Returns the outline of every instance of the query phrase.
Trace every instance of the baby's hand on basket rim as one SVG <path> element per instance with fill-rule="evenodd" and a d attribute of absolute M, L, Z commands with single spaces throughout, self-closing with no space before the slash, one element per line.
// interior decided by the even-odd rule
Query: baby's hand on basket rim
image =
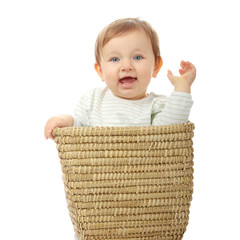
<path fill-rule="evenodd" d="M 46 139 L 51 138 L 49 139 L 54 139 L 54 137 L 52 135 L 53 129 L 58 127 L 62 128 L 63 127 L 72 127 L 74 122 L 74 120 L 72 116 L 70 115 L 58 115 L 60 116 L 55 116 L 50 118 L 47 122 L 44 129 L 44 135 Z"/>

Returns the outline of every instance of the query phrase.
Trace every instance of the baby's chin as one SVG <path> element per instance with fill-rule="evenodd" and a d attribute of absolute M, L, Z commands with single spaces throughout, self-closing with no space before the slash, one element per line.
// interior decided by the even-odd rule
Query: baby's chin
<path fill-rule="evenodd" d="M 126 100 L 139 100 L 144 98 L 148 96 L 147 95 L 144 91 L 144 93 L 141 93 L 139 94 L 128 91 L 125 91 L 124 95 L 123 93 L 113 93 L 115 96 Z"/>

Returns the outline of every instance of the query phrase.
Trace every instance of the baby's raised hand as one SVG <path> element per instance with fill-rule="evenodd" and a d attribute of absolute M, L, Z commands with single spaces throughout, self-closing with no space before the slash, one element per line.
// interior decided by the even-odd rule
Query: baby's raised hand
<path fill-rule="evenodd" d="M 167 73 L 168 78 L 174 87 L 175 87 L 174 91 L 185 92 L 190 93 L 190 89 L 192 84 L 196 77 L 196 70 L 195 66 L 191 63 L 189 62 L 181 61 L 181 64 L 180 62 L 181 69 L 179 69 L 179 72 L 181 76 L 174 76 L 170 70 L 168 70 L 168 75 Z"/>

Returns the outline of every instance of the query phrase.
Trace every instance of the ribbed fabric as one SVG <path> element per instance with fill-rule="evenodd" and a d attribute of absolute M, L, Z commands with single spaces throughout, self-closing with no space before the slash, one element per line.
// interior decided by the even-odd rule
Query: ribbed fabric
<path fill-rule="evenodd" d="M 89 126 L 139 126 L 162 125 L 166 125 L 179 124 L 187 122 L 193 102 L 190 94 L 182 92 L 174 92 L 168 97 L 151 93 L 145 98 L 138 100 L 128 100 L 117 97 L 107 88 L 98 88 L 92 89 L 82 96 L 75 109 L 74 123 L 74 127 Z"/>

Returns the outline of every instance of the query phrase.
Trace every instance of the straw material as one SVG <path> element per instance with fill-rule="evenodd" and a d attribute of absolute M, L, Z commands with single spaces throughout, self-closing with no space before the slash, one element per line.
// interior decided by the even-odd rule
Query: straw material
<path fill-rule="evenodd" d="M 187 227 L 189 216 L 189 211 L 193 190 L 193 154 L 192 141 L 194 125 L 189 123 L 167 126 L 123 127 L 93 127 L 71 128 L 59 128 L 54 130 L 55 140 L 61 161 L 67 201 L 70 214 L 74 229 L 79 239 L 84 240 L 96 239 L 100 240 L 141 239 L 181 240 Z"/>

